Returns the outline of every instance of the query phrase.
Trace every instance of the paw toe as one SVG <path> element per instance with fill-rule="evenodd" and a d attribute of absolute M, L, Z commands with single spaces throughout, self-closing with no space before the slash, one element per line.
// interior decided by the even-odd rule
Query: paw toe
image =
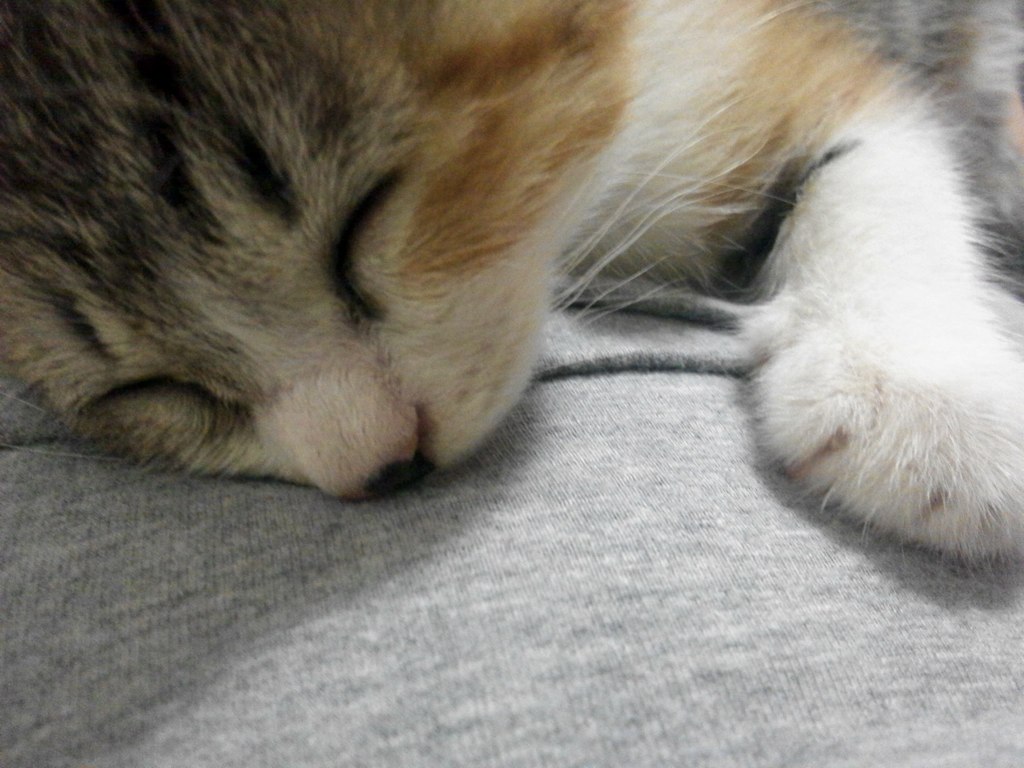
<path fill-rule="evenodd" d="M 845 429 L 839 429 L 820 447 L 807 457 L 787 466 L 785 470 L 787 476 L 796 481 L 803 481 L 812 475 L 820 464 L 833 455 L 842 451 L 849 445 L 851 437 Z"/>

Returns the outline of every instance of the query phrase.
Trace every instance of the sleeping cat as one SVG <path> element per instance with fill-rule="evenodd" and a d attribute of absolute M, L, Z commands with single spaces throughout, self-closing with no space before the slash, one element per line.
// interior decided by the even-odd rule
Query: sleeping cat
<path fill-rule="evenodd" d="M 55 0 L 42 4 L 0 2 L 0 358 L 80 432 L 123 454 L 203 472 L 271 475 L 353 499 L 387 492 L 467 456 L 509 409 L 526 385 L 559 273 L 660 274 L 721 290 L 766 250 L 741 331 L 750 351 L 762 442 L 789 474 L 879 529 L 947 552 L 975 557 L 1016 549 L 1024 539 L 1024 364 L 1022 307 L 996 278 L 993 260 L 1021 255 L 1024 185 L 1006 128 L 1019 58 L 1011 1 L 581 0 Z"/>

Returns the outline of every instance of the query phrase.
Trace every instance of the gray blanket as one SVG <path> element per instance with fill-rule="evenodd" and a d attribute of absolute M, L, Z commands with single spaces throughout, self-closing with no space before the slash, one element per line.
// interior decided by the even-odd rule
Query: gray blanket
<path fill-rule="evenodd" d="M 1006 766 L 1024 766 L 1024 563 L 972 570 L 873 536 L 800 498 L 774 470 L 760 463 L 746 410 L 740 360 L 728 334 L 669 318 L 635 315 L 555 318 L 538 381 L 493 439 L 468 463 L 400 496 L 374 503 L 345 504 L 309 489 L 268 482 L 187 478 L 134 467 L 75 442 L 12 381 L 0 388 L 0 763 L 5 768 L 64 766 L 225 768 L 383 766 L 785 766 Z"/>

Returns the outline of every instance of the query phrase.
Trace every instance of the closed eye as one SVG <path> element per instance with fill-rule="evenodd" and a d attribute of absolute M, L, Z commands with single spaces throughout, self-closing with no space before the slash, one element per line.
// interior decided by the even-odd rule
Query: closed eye
<path fill-rule="evenodd" d="M 188 396 L 210 402 L 220 402 L 218 397 L 201 385 L 182 381 L 168 377 L 153 377 L 123 384 L 106 392 L 99 400 L 103 401 L 132 396 L 144 396 L 156 394 L 176 394 Z"/>
<path fill-rule="evenodd" d="M 355 319 L 374 321 L 382 319 L 383 314 L 381 308 L 371 300 L 360 287 L 354 276 L 353 259 L 358 238 L 375 211 L 393 189 L 398 180 L 398 173 L 391 173 L 374 185 L 355 207 L 350 214 L 332 248 L 331 268 L 335 292 L 344 301 Z"/>

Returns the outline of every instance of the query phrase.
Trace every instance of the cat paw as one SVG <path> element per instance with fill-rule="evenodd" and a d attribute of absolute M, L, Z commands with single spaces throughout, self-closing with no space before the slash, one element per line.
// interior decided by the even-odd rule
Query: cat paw
<path fill-rule="evenodd" d="M 884 345 L 853 344 L 838 334 L 815 330 L 761 355 L 762 362 L 754 376 L 761 440 L 789 477 L 868 525 L 906 540 L 962 557 L 975 558 L 1020 551 L 1024 538 L 1024 366 L 1011 356 L 982 351 L 984 360 L 969 359 L 979 351 L 934 348 L 895 358 Z"/>

